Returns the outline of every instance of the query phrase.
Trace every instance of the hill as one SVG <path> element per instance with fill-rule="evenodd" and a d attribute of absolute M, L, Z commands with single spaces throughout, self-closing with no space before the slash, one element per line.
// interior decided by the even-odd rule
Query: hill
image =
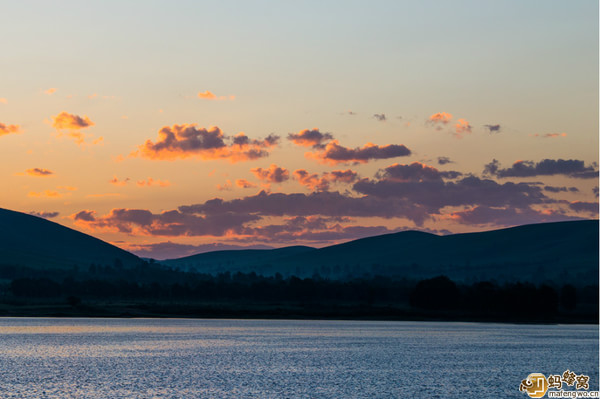
<path fill-rule="evenodd" d="M 6 265 L 23 266 L 36 269 L 69 269 L 74 266 L 87 267 L 91 264 L 112 266 L 119 264 L 125 267 L 132 267 L 143 262 L 137 256 L 98 239 L 44 219 L 26 214 L 0 208 L 0 264 Z"/>
<path fill-rule="evenodd" d="M 248 251 L 220 251 L 216 253 L 206 253 L 160 263 L 188 270 L 192 269 L 204 273 L 233 272 L 254 272 L 270 276 L 279 273 L 285 276 L 295 275 L 302 277 L 317 275 L 329 278 L 342 278 L 380 275 L 414 279 L 427 278 L 443 274 L 457 281 L 471 282 L 484 280 L 546 282 L 562 282 L 583 283 L 598 280 L 598 220 L 527 225 L 492 231 L 441 236 L 415 231 L 409 231 L 361 239 L 320 249 L 312 249 L 308 247 L 291 247 L 274 250 Z"/>
<path fill-rule="evenodd" d="M 203 273 L 215 274 L 226 271 L 231 271 L 235 272 L 240 271 L 252 271 L 264 273 L 268 268 L 273 268 L 273 274 L 277 272 L 277 266 L 281 260 L 315 251 L 315 248 L 304 246 L 291 246 L 277 249 L 228 250 L 216 251 L 203 253 L 182 258 L 160 261 L 161 264 L 166 265 L 184 270 L 194 270 Z"/>

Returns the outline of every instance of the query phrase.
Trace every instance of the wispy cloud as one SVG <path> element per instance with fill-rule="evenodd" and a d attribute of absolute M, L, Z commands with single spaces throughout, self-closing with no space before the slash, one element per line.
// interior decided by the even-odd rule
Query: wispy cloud
<path fill-rule="evenodd" d="M 0 123 L 0 136 L 13 133 L 20 133 L 22 128 L 18 125 L 9 125 L 2 123 Z"/>
<path fill-rule="evenodd" d="M 321 163 L 334 165 L 341 164 L 353 164 L 366 163 L 371 160 L 386 159 L 410 155 L 411 151 L 406 146 L 393 144 L 381 146 L 369 143 L 361 148 L 349 148 L 341 146 L 336 139 L 326 145 L 322 151 L 310 152 L 305 154 L 307 158 L 314 159 Z"/>
<path fill-rule="evenodd" d="M 43 92 L 47 95 L 51 95 L 54 94 L 57 90 L 57 88 L 50 88 L 46 90 Z"/>
<path fill-rule="evenodd" d="M 437 161 L 439 165 L 444 165 L 450 163 L 454 163 L 449 157 L 441 156 L 437 158 Z"/>
<path fill-rule="evenodd" d="M 545 134 L 535 134 L 531 135 L 534 137 L 541 138 L 556 138 L 567 137 L 567 133 L 549 133 Z"/>
<path fill-rule="evenodd" d="M 127 185 L 130 180 L 128 177 L 122 180 L 120 180 L 115 176 L 113 176 L 113 177 L 109 182 L 114 185 L 119 186 L 123 186 Z"/>
<path fill-rule="evenodd" d="M 216 186 L 217 190 L 222 191 L 228 191 L 232 190 L 232 184 L 230 180 L 225 180 L 227 181 L 223 184 L 217 184 Z"/>
<path fill-rule="evenodd" d="M 499 133 L 501 130 L 501 125 L 499 124 L 487 124 L 483 126 L 488 130 L 490 134 L 495 133 Z"/>
<path fill-rule="evenodd" d="M 42 192 L 34 192 L 32 191 L 28 193 L 29 198 L 30 197 L 41 197 L 56 198 L 60 198 L 64 196 L 64 194 L 57 192 L 59 191 L 51 190 L 46 190 Z"/>
<path fill-rule="evenodd" d="M 252 188 L 257 187 L 257 185 L 244 179 L 237 179 L 235 182 L 236 186 L 240 187 L 241 188 Z"/>
<path fill-rule="evenodd" d="M 115 197 L 119 197 L 123 195 L 119 193 L 100 193 L 98 194 L 89 194 L 84 197 L 89 198 L 96 198 Z"/>
<path fill-rule="evenodd" d="M 557 221 L 576 220 L 580 218 L 568 216 L 557 210 L 538 210 L 529 208 L 496 207 L 484 206 L 477 206 L 472 208 L 452 213 L 448 218 L 461 224 L 478 225 L 513 226 L 532 223 L 553 222 Z"/>
<path fill-rule="evenodd" d="M 77 187 L 69 186 L 59 186 L 56 188 L 60 190 L 71 191 L 77 191 L 78 189 Z"/>
<path fill-rule="evenodd" d="M 452 121 L 453 115 L 449 113 L 443 112 L 439 112 L 432 115 L 428 118 L 428 121 L 433 124 L 441 124 L 446 125 Z"/>
<path fill-rule="evenodd" d="M 469 134 L 472 132 L 472 128 L 468 121 L 464 119 L 460 118 L 455 125 L 455 136 L 458 138 L 462 138 L 464 134 Z"/>
<path fill-rule="evenodd" d="M 235 95 L 222 96 L 218 96 L 211 92 L 207 90 L 208 91 L 200 92 L 197 94 L 198 98 L 206 100 L 220 101 L 224 101 L 227 100 L 231 101 L 235 100 Z"/>
<path fill-rule="evenodd" d="M 31 168 L 33 169 L 28 169 L 26 170 L 26 174 L 30 176 L 41 177 L 46 177 L 50 176 L 54 174 L 54 172 L 50 170 L 41 168 Z"/>
<path fill-rule="evenodd" d="M 171 185 L 171 183 L 170 182 L 165 180 L 165 181 L 160 180 L 151 178 L 150 177 L 145 180 L 138 180 L 136 183 L 138 187 L 152 187 L 150 186 L 167 187 Z"/>
<path fill-rule="evenodd" d="M 484 167 L 484 174 L 499 177 L 497 178 L 518 177 L 524 177 L 558 175 L 563 175 L 574 178 L 580 178 L 584 179 L 591 178 L 598 178 L 598 170 L 596 166 L 592 165 L 586 166 L 582 160 L 544 159 L 539 162 L 517 160 L 510 168 L 502 168 L 499 162 L 495 159 Z"/>
<path fill-rule="evenodd" d="M 58 216 L 59 216 L 59 212 L 48 212 L 42 211 L 40 212 L 36 211 L 32 211 L 28 213 L 34 216 L 47 219 L 54 218 Z"/>

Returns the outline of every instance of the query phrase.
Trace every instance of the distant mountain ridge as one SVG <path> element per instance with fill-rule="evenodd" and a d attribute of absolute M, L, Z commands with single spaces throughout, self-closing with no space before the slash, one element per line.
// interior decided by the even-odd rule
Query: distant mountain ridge
<path fill-rule="evenodd" d="M 379 275 L 420 279 L 443 274 L 455 280 L 468 282 L 485 280 L 542 282 L 546 281 L 581 282 L 588 280 L 598 281 L 598 220 L 588 220 L 527 225 L 492 231 L 441 236 L 415 231 L 408 231 L 360 239 L 319 249 L 307 247 L 291 247 L 274 250 L 254 250 L 251 257 L 247 251 L 222 251 L 195 255 L 183 258 L 161 261 L 164 265 L 211 274 L 228 271 L 272 275 L 279 273 L 285 276 L 293 275 L 305 277 L 317 274 L 326 278 L 341 278 Z"/>
<path fill-rule="evenodd" d="M 93 237 L 39 217 L 34 216 L 23 213 L 0 208 L 0 264 L 19 266 L 24 266 L 36 269 L 40 268 L 51 269 L 66 269 L 75 266 L 88 268 L 91 264 L 102 265 L 132 267 L 139 264 L 143 261 L 133 254 Z"/>
<path fill-rule="evenodd" d="M 186 271 L 213 274 L 228 272 L 256 273 L 268 276 L 276 275 L 306 277 L 317 275 L 325 278 L 336 279 L 379 276 L 417 280 L 445 275 L 456 281 L 470 282 L 487 280 L 504 281 L 526 281 L 536 283 L 548 282 L 581 284 L 598 282 L 599 220 L 536 224 L 483 232 L 441 236 L 415 231 L 408 231 L 360 239 L 319 249 L 303 246 L 295 246 L 265 250 L 232 250 L 208 252 L 182 258 L 159 261 L 161 265 Z M 86 268 L 92 265 L 136 267 L 145 262 L 133 254 L 93 237 L 41 218 L 0 208 L 0 265 L 22 266 L 34 269 L 71 269 L 76 266 Z"/>

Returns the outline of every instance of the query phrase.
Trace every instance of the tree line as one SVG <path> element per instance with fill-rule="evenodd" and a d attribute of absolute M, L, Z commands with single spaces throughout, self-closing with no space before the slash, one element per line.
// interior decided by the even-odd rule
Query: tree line
<path fill-rule="evenodd" d="M 427 313 L 461 313 L 485 315 L 510 315 L 526 318 L 532 314 L 546 317 L 577 312 L 598 315 L 598 285 L 579 287 L 568 285 L 557 287 L 543 284 L 538 286 L 528 283 L 511 283 L 499 284 L 487 281 L 470 284 L 459 284 L 444 276 L 417 281 L 384 277 L 357 278 L 345 280 L 324 279 L 317 276 L 311 278 L 285 277 L 279 274 L 271 277 L 262 276 L 255 273 L 223 273 L 216 275 L 180 272 L 150 265 L 144 270 L 97 269 L 84 273 L 68 272 L 58 278 L 16 275 L 4 288 L 4 296 L 20 299 L 34 299 L 44 301 L 67 300 L 73 306 L 100 300 L 129 300 L 150 302 L 155 301 L 163 302 L 174 301 L 187 303 L 206 302 L 258 303 L 267 302 L 306 304 L 333 304 L 352 306 L 383 306 L 407 308 Z M 0 268 L 0 276 L 7 276 L 7 270 Z"/>

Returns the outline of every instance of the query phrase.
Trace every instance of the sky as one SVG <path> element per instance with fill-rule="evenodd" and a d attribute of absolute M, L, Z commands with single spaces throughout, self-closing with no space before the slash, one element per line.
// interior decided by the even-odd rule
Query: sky
<path fill-rule="evenodd" d="M 164 259 L 219 249 L 282 247 L 292 245 L 325 246 L 358 238 L 407 230 L 446 234 L 488 230 L 532 223 L 598 218 L 598 1 L 426 1 L 306 1 L 302 2 L 188 1 L 21 1 L 4 3 L 0 39 L 0 207 L 37 215 L 94 236 L 142 256 Z"/>

